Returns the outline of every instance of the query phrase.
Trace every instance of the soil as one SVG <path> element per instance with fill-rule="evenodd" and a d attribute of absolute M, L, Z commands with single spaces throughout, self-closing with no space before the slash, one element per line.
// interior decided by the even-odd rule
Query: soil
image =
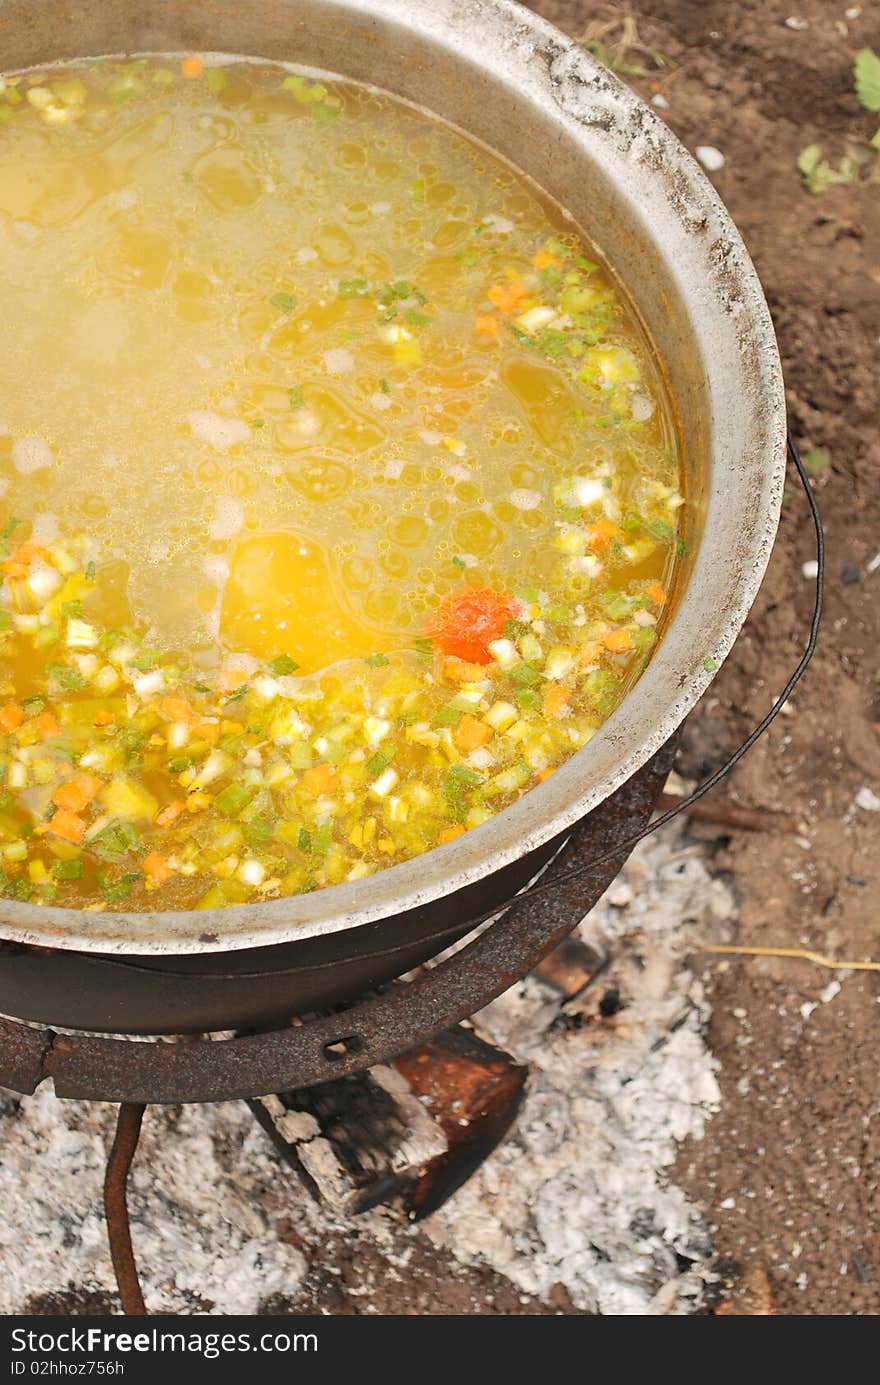
<path fill-rule="evenodd" d="M 635 4 L 599 6 L 549 0 L 534 7 L 575 36 L 592 20 L 634 16 L 639 42 L 670 61 L 668 69 L 636 51 L 623 60 L 650 70 L 646 77 L 627 76 L 642 96 L 668 100 L 661 114 L 688 147 L 715 146 L 726 158 L 713 180 L 745 239 L 767 293 L 783 359 L 791 427 L 803 450 L 828 448 L 832 464 L 813 474 L 828 545 L 827 606 L 818 653 L 790 708 L 737 769 L 723 792 L 743 803 L 796 816 L 801 835 L 737 833 L 719 841 L 716 866 L 730 872 L 739 898 L 739 944 L 750 947 L 811 948 L 841 959 L 880 959 L 880 916 L 877 909 L 880 814 L 853 806 L 861 788 L 880 793 L 880 571 L 866 568 L 880 548 L 880 449 L 876 410 L 877 345 L 880 338 L 880 184 L 840 185 L 817 197 L 803 189 L 795 162 L 802 147 L 817 142 L 836 166 L 848 140 L 869 140 L 878 123 L 853 94 L 852 61 L 859 48 L 880 46 L 876 7 L 815 0 L 639 0 Z M 709 1040 L 721 1066 L 722 1107 L 701 1142 L 683 1149 L 676 1177 L 708 1214 L 720 1260 L 725 1312 L 763 1312 L 748 1286 L 763 1282 L 779 1314 L 875 1314 L 880 1310 L 880 1133 L 876 1062 L 871 1045 L 880 994 L 878 974 L 827 971 L 801 961 L 746 958 L 704 963 L 714 1008 Z M 769 707 L 802 650 L 815 591 L 801 567 L 815 555 L 805 502 L 794 479 L 784 502 L 779 541 L 746 631 L 687 728 L 681 770 L 697 778 L 715 767 Z"/>

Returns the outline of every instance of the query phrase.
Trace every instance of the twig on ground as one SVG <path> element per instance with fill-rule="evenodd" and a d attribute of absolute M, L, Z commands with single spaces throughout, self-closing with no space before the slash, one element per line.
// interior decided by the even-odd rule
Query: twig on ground
<path fill-rule="evenodd" d="M 728 954 L 755 957 L 764 957 L 787 958 L 808 961 L 816 965 L 836 970 L 869 971 L 880 972 L 880 961 L 859 961 L 843 959 L 834 959 L 820 953 L 807 949 L 760 947 L 718 944 L 697 949 L 701 954 Z"/>

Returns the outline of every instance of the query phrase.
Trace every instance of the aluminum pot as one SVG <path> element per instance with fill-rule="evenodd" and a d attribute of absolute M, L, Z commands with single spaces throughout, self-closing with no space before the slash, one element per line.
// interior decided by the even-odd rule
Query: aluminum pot
<path fill-rule="evenodd" d="M 758 590 L 777 530 L 785 463 L 785 405 L 777 346 L 761 287 L 736 229 L 702 171 L 653 111 L 557 30 L 510 0 L 242 0 L 230 6 L 188 0 L 0 0 L 0 71 L 84 56 L 194 50 L 222 52 L 293 62 L 367 82 L 427 108 L 484 142 L 555 197 L 585 230 L 626 287 L 666 366 L 688 471 L 691 554 L 676 609 L 645 673 L 601 731 L 542 785 L 487 823 L 449 844 L 368 878 L 299 897 L 208 911 L 97 913 L 0 901 L 0 1013 L 96 1030 L 159 1032 L 259 1024 L 344 999 L 421 961 L 464 932 L 470 919 L 504 903 L 547 860 L 569 829 L 636 773 L 675 732 L 732 646 Z M 201 1005 L 191 1005 L 195 979 L 212 972 L 227 978 Z M 232 973 L 251 978 L 245 989 Z"/>

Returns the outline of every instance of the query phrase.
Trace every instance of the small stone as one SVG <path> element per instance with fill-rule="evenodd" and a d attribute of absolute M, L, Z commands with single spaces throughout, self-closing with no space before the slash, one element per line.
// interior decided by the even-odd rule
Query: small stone
<path fill-rule="evenodd" d="M 722 152 L 713 146 L 697 146 L 695 152 L 697 159 L 708 172 L 716 172 L 725 166 L 725 157 Z"/>
<path fill-rule="evenodd" d="M 658 109 L 669 109 L 669 101 L 663 94 L 658 92 L 651 99 L 651 104 Z"/>
<path fill-rule="evenodd" d="M 852 565 L 846 565 L 841 572 L 841 580 L 844 585 L 851 585 L 859 582 L 861 575 L 858 568 Z"/>
<path fill-rule="evenodd" d="M 633 896 L 633 891 L 631 886 L 625 881 L 620 880 L 614 883 L 609 889 L 606 895 L 606 899 L 608 904 L 615 908 L 625 908 L 632 902 Z"/>
<path fill-rule="evenodd" d="M 818 562 L 815 560 L 809 560 L 802 565 L 802 574 L 805 580 L 816 580 L 818 573 Z"/>
<path fill-rule="evenodd" d="M 855 806 L 865 811 L 875 812 L 880 811 L 880 796 L 876 795 L 869 787 L 864 786 L 857 793 L 854 800 Z"/>
<path fill-rule="evenodd" d="M 786 27 L 795 31 L 802 31 L 809 28 L 809 22 L 797 16 L 788 16 L 784 22 Z"/>

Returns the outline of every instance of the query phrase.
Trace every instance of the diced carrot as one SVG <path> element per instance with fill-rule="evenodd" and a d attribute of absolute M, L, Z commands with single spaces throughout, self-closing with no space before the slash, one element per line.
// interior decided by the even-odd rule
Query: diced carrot
<path fill-rule="evenodd" d="M 189 57 L 181 61 L 181 72 L 184 77 L 191 79 L 195 79 L 201 76 L 204 71 L 204 63 L 199 57 Z"/>
<path fill-rule="evenodd" d="M 212 746 L 217 744 L 220 734 L 219 723 L 205 720 L 195 723 L 192 729 L 192 732 L 195 738 L 203 740 Z"/>
<path fill-rule="evenodd" d="M 115 719 L 112 713 L 107 710 L 101 710 L 95 716 L 94 721 L 94 725 L 100 727 L 107 727 L 114 724 Z"/>
<path fill-rule="evenodd" d="M 604 546 L 613 540 L 617 532 L 617 527 L 614 522 L 607 518 L 603 518 L 589 525 L 586 531 L 591 543 L 597 546 Z"/>
<path fill-rule="evenodd" d="M 64 808 L 59 808 L 53 816 L 47 826 L 47 832 L 74 844 L 78 844 L 82 841 L 86 828 L 85 822 L 74 813 Z"/>
<path fill-rule="evenodd" d="M 534 256 L 533 263 L 538 270 L 542 270 L 549 267 L 559 268 L 562 262 L 559 258 L 546 251 L 542 250 Z"/>
<path fill-rule="evenodd" d="M 452 593 L 441 605 L 429 624 L 428 633 L 443 652 L 470 663 L 487 664 L 491 657 L 488 645 L 502 636 L 507 620 L 514 616 L 518 608 L 514 598 L 505 593 L 487 588 L 468 587 Z"/>
<path fill-rule="evenodd" d="M 555 773 L 555 767 L 548 767 L 536 772 L 535 777 L 538 783 L 543 783 L 544 782 Z"/>
<path fill-rule="evenodd" d="M 338 774 L 332 765 L 324 763 L 312 767 L 303 774 L 302 783 L 307 792 L 316 797 L 333 792 L 339 781 Z"/>
<path fill-rule="evenodd" d="M 486 670 L 484 665 L 469 662 L 454 656 L 450 656 L 443 662 L 444 675 L 452 681 L 462 683 L 475 681 L 485 677 Z"/>
<path fill-rule="evenodd" d="M 83 773 L 61 784 L 54 792 L 51 800 L 60 808 L 69 810 L 74 813 L 80 813 L 95 797 L 103 785 L 101 779 Z"/>
<path fill-rule="evenodd" d="M 42 558 L 46 556 L 45 549 L 28 542 L 20 545 L 18 549 L 0 564 L 0 567 L 6 575 L 14 580 L 23 580 L 27 577 L 29 566 L 33 558 L 37 557 Z"/>
<path fill-rule="evenodd" d="M 602 646 L 599 641 L 591 641 L 583 644 L 580 651 L 580 659 L 583 664 L 588 665 L 592 665 L 597 663 L 601 660 Z"/>
<path fill-rule="evenodd" d="M 35 558 L 42 559 L 46 557 L 46 550 L 42 547 L 30 542 L 24 542 L 11 557 L 11 560 L 27 565 Z"/>
<path fill-rule="evenodd" d="M 443 844 L 453 841 L 464 834 L 465 828 L 459 825 L 443 828 L 438 837 L 438 843 Z"/>
<path fill-rule="evenodd" d="M 169 826 L 174 823 L 184 810 L 185 806 L 185 801 L 179 800 L 171 803 L 159 812 L 156 819 L 157 824 L 162 827 Z"/>
<path fill-rule="evenodd" d="M 491 735 L 491 728 L 484 722 L 470 714 L 465 714 L 460 720 L 454 734 L 454 740 L 460 749 L 467 752 L 477 749 L 484 745 Z"/>
<path fill-rule="evenodd" d="M 193 715 L 193 711 L 189 702 L 185 698 L 165 697 L 160 703 L 160 713 L 171 721 L 188 721 Z"/>
<path fill-rule="evenodd" d="M 664 605 L 667 599 L 666 593 L 663 587 L 659 583 L 655 582 L 646 587 L 646 592 L 652 601 L 659 605 Z"/>
<path fill-rule="evenodd" d="M 173 873 L 166 859 L 156 852 L 151 852 L 144 859 L 141 865 L 142 871 L 149 880 L 158 885 L 164 884 L 171 877 Z"/>
<path fill-rule="evenodd" d="M 626 652 L 632 648 L 632 640 L 629 630 L 624 627 L 619 627 L 608 632 L 603 638 L 604 647 L 611 652 L 618 653 Z"/>
<path fill-rule="evenodd" d="M 503 313 L 509 315 L 515 310 L 519 302 L 528 295 L 528 287 L 519 280 L 509 284 L 495 284 L 488 290 L 487 297 L 491 303 Z"/>
<path fill-rule="evenodd" d="M 18 704 L 10 703 L 0 709 L 0 729 L 5 734 L 9 734 L 22 724 L 25 719 L 25 712 Z"/>
<path fill-rule="evenodd" d="M 499 340 L 501 336 L 501 325 L 498 319 L 490 315 L 478 315 L 475 321 L 475 329 L 478 335 L 492 339 Z"/>
<path fill-rule="evenodd" d="M 34 718 L 32 723 L 42 739 L 49 739 L 60 735 L 60 728 L 54 716 L 48 712 L 44 712 Z"/>
<path fill-rule="evenodd" d="M 543 709 L 546 716 L 553 720 L 558 720 L 562 718 L 568 706 L 568 693 L 560 684 L 547 683 L 543 691 Z"/>

